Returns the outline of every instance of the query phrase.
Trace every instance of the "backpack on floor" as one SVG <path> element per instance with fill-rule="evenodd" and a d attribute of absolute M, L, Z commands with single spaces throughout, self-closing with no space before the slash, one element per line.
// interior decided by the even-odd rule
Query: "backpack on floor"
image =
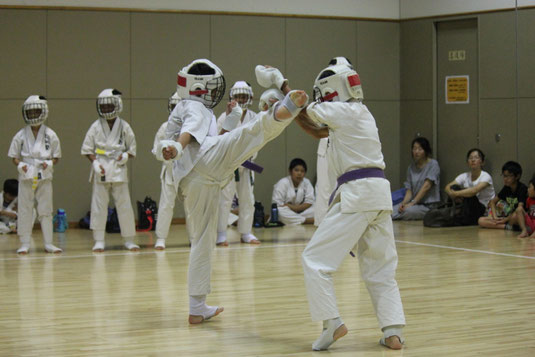
<path fill-rule="evenodd" d="M 265 217 L 264 208 L 261 202 L 255 202 L 254 207 L 255 207 L 254 214 L 253 223 L 253 227 L 257 228 L 264 227 L 264 223 Z"/>
<path fill-rule="evenodd" d="M 108 215 L 106 225 L 106 232 L 109 233 L 120 233 L 120 227 L 116 208 L 112 208 L 108 207 Z"/>
<path fill-rule="evenodd" d="M 138 224 L 137 231 L 146 231 L 155 230 L 156 226 L 157 217 L 158 211 L 157 204 L 150 196 L 146 196 L 143 202 L 137 201 L 138 215 Z"/>

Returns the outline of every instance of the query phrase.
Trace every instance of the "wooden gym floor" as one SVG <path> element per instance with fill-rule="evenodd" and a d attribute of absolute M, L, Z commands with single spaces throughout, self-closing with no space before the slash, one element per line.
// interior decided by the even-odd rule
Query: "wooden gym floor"
<path fill-rule="evenodd" d="M 107 236 L 107 251 L 93 255 L 91 231 L 72 229 L 54 237 L 66 251 L 58 256 L 43 253 L 41 233 L 35 230 L 30 256 L 17 256 L 18 238 L 14 235 L 0 235 L 0 284 L 2 300 L 0 310 L 0 356 L 370 356 L 535 356 L 535 239 L 518 239 L 515 232 L 486 230 L 470 227 L 439 229 L 422 228 L 421 222 L 395 222 L 399 263 L 397 274 L 407 320 L 405 329 L 406 345 L 402 351 L 389 351 L 377 343 L 381 336 L 366 288 L 360 278 L 356 260 L 348 256 L 335 278 L 339 307 L 349 331 L 348 335 L 334 344 L 328 352 L 312 352 L 310 346 L 321 330 L 320 323 L 310 322 L 299 255 L 315 230 L 312 226 L 259 229 L 253 232 L 264 242 L 259 246 L 241 245 L 235 227 L 229 230 L 230 247 L 216 247 L 213 258 L 212 293 L 206 302 L 226 307 L 221 315 L 201 325 L 188 325 L 187 266 L 189 249 L 184 225 L 172 225 L 166 252 L 156 252 L 152 248 L 155 238 L 153 233 L 137 233 L 142 251 L 133 254 L 122 249 L 122 240 L 118 234 Z"/>

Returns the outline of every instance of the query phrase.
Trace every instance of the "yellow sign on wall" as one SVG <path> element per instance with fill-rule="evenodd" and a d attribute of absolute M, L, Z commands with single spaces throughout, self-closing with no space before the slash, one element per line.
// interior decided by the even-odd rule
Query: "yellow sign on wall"
<path fill-rule="evenodd" d="M 446 88 L 446 99 L 446 104 L 465 104 L 469 103 L 469 75 L 461 75 L 459 76 L 446 76 L 445 84 Z"/>

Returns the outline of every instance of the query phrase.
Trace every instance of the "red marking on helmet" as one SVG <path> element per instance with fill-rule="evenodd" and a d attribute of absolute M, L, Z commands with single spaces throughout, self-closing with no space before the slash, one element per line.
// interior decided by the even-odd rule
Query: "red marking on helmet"
<path fill-rule="evenodd" d="M 355 74 L 348 77 L 348 79 L 349 83 L 351 87 L 358 85 L 362 85 L 361 84 L 360 78 L 358 74 Z"/>
<path fill-rule="evenodd" d="M 186 78 L 179 75 L 177 77 L 177 84 L 182 87 L 185 87 L 187 82 L 187 79 Z"/>
<path fill-rule="evenodd" d="M 189 94 L 192 95 L 203 95 L 208 93 L 208 90 L 197 90 L 195 91 L 190 91 Z"/>
<path fill-rule="evenodd" d="M 333 99 L 334 97 L 338 96 L 338 92 L 336 91 L 334 92 L 322 97 L 323 100 L 321 101 L 329 101 Z"/>

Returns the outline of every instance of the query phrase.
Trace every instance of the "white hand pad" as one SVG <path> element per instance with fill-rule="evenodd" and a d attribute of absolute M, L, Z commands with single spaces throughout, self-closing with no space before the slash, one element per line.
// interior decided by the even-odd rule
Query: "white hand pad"
<path fill-rule="evenodd" d="M 24 176 L 26 175 L 26 172 L 24 172 L 23 167 L 26 166 L 27 166 L 27 167 L 29 171 L 29 165 L 27 163 L 20 161 L 17 167 L 17 169 L 20 174 Z"/>
<path fill-rule="evenodd" d="M 122 166 L 126 164 L 129 158 L 129 157 L 128 153 L 124 152 L 118 156 L 122 157 L 121 158 L 118 162 L 119 165 Z"/>
<path fill-rule="evenodd" d="M 158 144 L 160 153 L 165 148 L 173 147 L 176 149 L 177 153 L 175 157 L 169 160 L 164 160 L 167 161 L 175 161 L 180 159 L 183 153 L 183 149 L 181 144 L 179 142 L 172 140 L 163 140 Z"/>
<path fill-rule="evenodd" d="M 271 67 L 266 67 L 262 65 L 257 65 L 255 69 L 256 78 L 258 83 L 263 87 L 268 88 L 274 84 L 278 89 L 282 89 L 283 84 L 288 82 L 288 80 L 284 78 L 281 72 L 277 68 Z"/>
<path fill-rule="evenodd" d="M 94 170 L 96 175 L 101 176 L 102 176 L 101 171 L 100 165 L 99 161 L 95 159 L 92 163 L 93 170 Z"/>
<path fill-rule="evenodd" d="M 237 104 L 227 116 L 226 116 L 222 126 L 223 129 L 227 131 L 231 131 L 237 127 L 241 119 L 243 112 L 242 108 L 238 105 Z"/>

